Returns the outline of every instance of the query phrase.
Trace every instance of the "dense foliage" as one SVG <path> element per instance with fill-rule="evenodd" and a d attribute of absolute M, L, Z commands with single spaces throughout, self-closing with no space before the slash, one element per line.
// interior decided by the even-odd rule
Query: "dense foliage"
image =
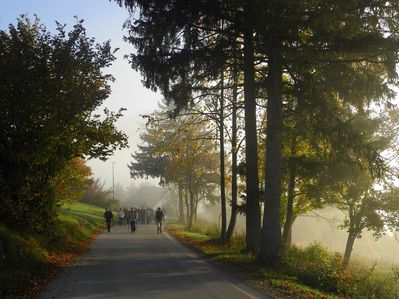
<path fill-rule="evenodd" d="M 200 201 L 214 202 L 214 190 L 218 183 L 218 156 L 214 149 L 215 145 L 211 132 L 207 131 L 206 120 L 201 117 L 188 115 L 172 119 L 167 117 L 169 111 L 167 107 L 161 107 L 162 109 L 150 117 L 145 130 L 141 136 L 143 143 L 132 156 L 134 160 L 128 165 L 132 178 L 149 176 L 154 177 L 159 177 L 161 185 L 175 186 L 178 190 L 180 220 L 187 223 L 190 228 L 197 214 L 197 209 Z"/>
<path fill-rule="evenodd" d="M 102 73 L 102 69 L 109 66 L 114 59 L 110 43 L 96 44 L 93 38 L 88 38 L 82 21 L 78 21 L 70 32 L 65 31 L 65 25 L 57 23 L 57 33 L 53 36 L 37 19 L 32 21 L 22 16 L 15 25 L 10 25 L 8 31 L 0 31 L 0 194 L 1 198 L 0 211 L 0 218 L 2 222 L 15 227 L 34 230 L 43 230 L 52 220 L 56 212 L 57 200 L 64 201 L 56 196 L 56 189 L 61 186 L 55 181 L 60 180 L 60 174 L 72 159 L 79 157 L 95 157 L 104 159 L 117 148 L 126 147 L 127 137 L 115 128 L 115 122 L 121 115 L 121 111 L 114 113 L 105 110 L 105 116 L 93 115 L 93 111 L 100 106 L 110 93 L 109 81 L 113 79 L 111 75 Z"/>
<path fill-rule="evenodd" d="M 63 170 L 59 172 L 53 181 L 55 192 L 56 202 L 59 204 L 71 204 L 81 200 L 84 193 L 93 183 L 92 174 L 91 169 L 86 165 L 85 161 L 79 158 L 74 158 L 67 163 Z"/>
<path fill-rule="evenodd" d="M 99 179 L 90 181 L 90 183 L 84 191 L 80 199 L 81 202 L 85 203 L 99 207 L 105 208 L 109 208 L 112 210 L 116 210 L 119 206 L 118 200 L 112 200 L 112 190 L 104 190 L 104 183 L 101 183 Z"/>
<path fill-rule="evenodd" d="M 339 197 L 350 215 L 354 209 L 361 211 L 363 221 L 373 214 L 375 220 L 386 213 L 398 215 L 392 208 L 396 204 L 382 205 L 367 204 L 389 198 L 370 191 L 391 173 L 383 153 L 393 147 L 388 138 L 376 146 L 380 132 L 371 125 L 379 119 L 372 113 L 377 103 L 389 114 L 395 110 L 390 101 L 394 95 L 392 87 L 397 81 L 399 7 L 397 1 L 271 1 L 263 2 L 254 0 L 244 1 L 215 0 L 203 1 L 166 1 L 114 0 L 134 13 L 124 26 L 129 30 L 126 40 L 135 46 L 137 51 L 129 57 L 132 67 L 141 72 L 145 87 L 161 91 L 167 100 L 175 104 L 177 112 L 195 107 L 205 113 L 204 107 L 214 107 L 213 114 L 233 113 L 232 106 L 225 106 L 226 97 L 234 98 L 232 90 L 238 86 L 238 98 L 243 98 L 243 115 L 245 122 L 245 148 L 243 160 L 245 167 L 246 228 L 246 244 L 248 250 L 256 252 L 265 264 L 274 265 L 280 261 L 284 243 L 289 243 L 292 224 L 298 215 L 314 208 L 333 205 Z M 368 177 L 372 178 L 366 191 L 373 199 L 364 201 L 348 192 L 352 183 Z M 378 227 L 384 227 L 383 220 L 380 224 L 360 225 L 363 229 L 373 229 L 378 234 Z M 260 198 L 264 198 L 263 224 L 260 223 Z M 354 216 L 342 225 L 351 233 Z M 341 178 L 337 164 L 352 174 Z M 205 102 L 207 95 L 213 95 L 214 102 Z M 353 243 L 348 239 L 347 249 L 351 252 Z M 394 192 L 391 183 L 386 194 Z M 221 192 L 222 212 L 223 208 L 223 192 Z M 224 156 L 221 152 L 220 159 L 222 165 Z M 345 185 L 342 190 L 336 187 Z M 264 155 L 260 160 L 259 153 Z"/>

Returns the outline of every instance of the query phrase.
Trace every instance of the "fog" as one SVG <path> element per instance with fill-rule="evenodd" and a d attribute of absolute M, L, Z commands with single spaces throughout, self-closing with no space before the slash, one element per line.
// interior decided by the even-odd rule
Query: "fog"
<path fill-rule="evenodd" d="M 121 207 L 131 208 L 132 207 L 142 207 L 155 209 L 158 207 L 162 207 L 165 212 L 168 216 L 173 218 L 177 216 L 177 195 L 174 189 L 160 187 L 152 182 L 146 182 L 142 180 L 132 181 L 128 187 L 125 187 L 119 183 L 115 184 L 114 189 L 114 193 L 115 199 L 119 201 Z M 110 188 L 110 193 L 112 193 L 112 188 Z"/>
<path fill-rule="evenodd" d="M 332 208 L 330 208 L 320 211 L 316 211 L 307 215 L 301 216 L 295 221 L 293 229 L 293 243 L 304 246 L 315 242 L 319 242 L 332 251 L 343 253 L 346 244 L 347 234 L 344 230 L 339 230 L 337 227 L 342 223 L 344 216 L 341 212 Z M 394 233 L 388 233 L 376 241 L 371 232 L 365 230 L 362 235 L 362 239 L 356 239 L 351 258 L 351 262 L 361 261 L 371 264 L 377 263 L 377 266 L 384 266 L 399 265 L 399 243 Z"/>
<path fill-rule="evenodd" d="M 338 228 L 343 222 L 344 216 L 342 212 L 333 208 L 328 208 L 323 210 L 313 211 L 306 215 L 299 216 L 295 222 L 293 228 L 292 240 L 295 245 L 303 247 L 313 243 L 318 242 L 331 251 L 343 254 L 345 248 L 347 237 L 346 231 Z M 164 188 L 154 184 L 155 181 L 148 182 L 138 181 L 132 181 L 127 189 L 120 184 L 115 184 L 115 198 L 119 200 L 121 207 L 147 207 L 151 208 L 162 207 L 169 218 L 178 218 L 178 201 L 176 191 L 172 188 Z M 355 241 L 354 247 L 351 259 L 352 263 L 360 262 L 379 267 L 399 266 L 399 241 L 396 234 L 389 232 L 377 240 L 373 237 L 372 233 L 368 231 L 364 231 L 361 238 Z M 220 226 L 220 205 L 215 205 L 200 203 L 198 210 L 198 219 L 212 226 Z M 245 217 L 239 214 L 237 218 L 236 233 L 245 233 Z M 230 210 L 228 207 L 227 211 L 228 217 L 230 214 Z"/>
<path fill-rule="evenodd" d="M 306 215 L 299 216 L 295 222 L 293 227 L 292 236 L 293 244 L 303 247 L 313 243 L 318 242 L 331 251 L 343 254 L 348 236 L 345 230 L 341 230 L 337 227 L 343 222 L 344 217 L 343 213 L 338 210 L 331 208 L 312 212 Z M 399 241 L 395 233 L 387 233 L 376 241 L 371 232 L 365 230 L 362 235 L 362 238 L 355 241 L 351 259 L 351 263 L 361 262 L 370 265 L 376 264 L 377 267 L 390 267 L 399 265 Z M 213 224 L 219 224 L 220 210 L 219 206 L 209 207 L 202 205 L 199 211 L 199 218 Z M 236 232 L 243 233 L 245 229 L 245 217 L 239 215 L 237 221 L 237 227 Z"/>

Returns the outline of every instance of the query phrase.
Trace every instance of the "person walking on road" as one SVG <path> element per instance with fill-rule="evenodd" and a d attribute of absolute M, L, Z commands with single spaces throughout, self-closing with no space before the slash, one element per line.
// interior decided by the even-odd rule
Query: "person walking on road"
<path fill-rule="evenodd" d="M 110 232 L 111 224 L 113 218 L 113 214 L 109 208 L 108 207 L 104 213 L 104 217 L 106 222 L 107 227 L 107 231 Z"/>
<path fill-rule="evenodd" d="M 119 220 L 119 224 L 121 227 L 124 221 L 125 216 L 125 212 L 121 207 L 118 213 Z"/>
<path fill-rule="evenodd" d="M 127 208 L 123 209 L 125 210 L 125 216 L 124 223 L 128 225 L 130 225 L 130 210 Z"/>
<path fill-rule="evenodd" d="M 138 213 L 136 208 L 135 207 L 134 211 L 132 207 L 131 210 L 129 212 L 129 216 L 131 233 L 135 233 L 136 229 L 136 226 L 138 218 Z"/>
<path fill-rule="evenodd" d="M 158 207 L 156 212 L 155 213 L 155 220 L 157 227 L 157 234 L 162 233 L 162 223 L 164 220 L 164 212 L 160 209 L 162 208 Z"/>

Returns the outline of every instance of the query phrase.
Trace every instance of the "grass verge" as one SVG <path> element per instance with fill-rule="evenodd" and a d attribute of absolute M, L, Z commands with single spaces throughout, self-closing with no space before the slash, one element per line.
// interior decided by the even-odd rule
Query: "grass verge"
<path fill-rule="evenodd" d="M 81 254 L 88 249 L 92 239 L 99 230 L 103 228 L 103 210 L 99 208 L 80 203 L 70 206 L 62 207 L 60 213 L 56 226 L 50 230 L 42 234 L 27 233 L 12 230 L 1 224 L 0 225 L 0 298 L 32 298 L 41 290 L 45 282 L 56 274 L 63 266 L 72 262 Z"/>
<path fill-rule="evenodd" d="M 195 232 L 188 232 L 182 224 L 168 224 L 168 232 L 186 245 L 196 250 L 227 270 L 238 275 L 249 284 L 270 294 L 276 298 L 296 298 L 303 299 L 314 298 L 327 299 L 350 298 L 375 298 L 388 299 L 399 298 L 399 271 L 395 270 L 391 272 L 379 272 L 372 268 L 367 268 L 359 265 L 352 269 L 344 270 L 341 267 L 342 258 L 337 254 L 331 254 L 319 244 L 314 244 L 306 248 L 291 247 L 283 254 L 282 263 L 279 267 L 269 269 L 259 264 L 255 255 L 245 252 L 245 236 L 237 236 L 227 245 L 221 245 L 217 238 L 217 231 L 202 226 L 193 228 Z"/>

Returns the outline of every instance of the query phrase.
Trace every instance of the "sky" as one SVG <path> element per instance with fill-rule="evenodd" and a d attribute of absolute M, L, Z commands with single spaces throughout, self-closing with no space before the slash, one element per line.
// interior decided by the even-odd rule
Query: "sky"
<path fill-rule="evenodd" d="M 89 160 L 88 164 L 92 169 L 94 177 L 102 180 L 108 188 L 112 187 L 112 162 L 114 162 L 114 178 L 115 184 L 119 183 L 126 187 L 132 183 L 127 165 L 131 160 L 131 155 L 136 149 L 136 145 L 140 142 L 139 131 L 143 129 L 144 121 L 139 115 L 152 113 L 158 106 L 162 96 L 149 90 L 142 86 L 140 74 L 133 70 L 130 66 L 124 55 L 134 52 L 133 46 L 123 41 L 122 25 L 129 15 L 126 9 L 118 6 L 114 1 L 104 0 L 0 0 L 0 30 L 7 30 L 9 23 L 15 24 L 20 14 L 26 14 L 30 18 L 34 18 L 35 13 L 51 33 L 56 29 L 55 21 L 66 24 L 69 29 L 76 23 L 75 16 L 84 20 L 84 25 L 87 31 L 87 35 L 94 38 L 101 43 L 107 40 L 111 40 L 111 47 L 119 49 L 116 54 L 117 59 L 106 72 L 112 74 L 117 80 L 111 84 L 112 93 L 100 109 L 107 108 L 113 111 L 118 111 L 122 106 L 128 110 L 124 112 L 124 117 L 118 121 L 117 127 L 129 136 L 129 149 L 117 151 L 105 162 L 98 160 Z"/>

